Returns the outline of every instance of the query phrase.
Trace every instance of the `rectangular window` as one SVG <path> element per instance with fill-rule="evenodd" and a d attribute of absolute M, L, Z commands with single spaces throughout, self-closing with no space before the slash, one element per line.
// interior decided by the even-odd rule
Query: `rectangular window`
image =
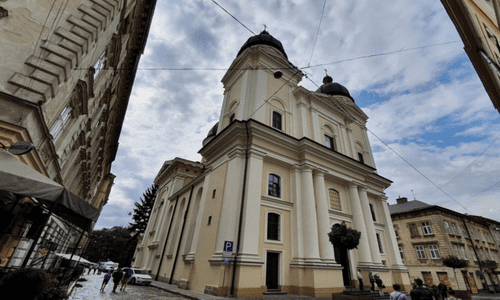
<path fill-rule="evenodd" d="M 466 228 L 464 227 L 466 226 L 462 226 L 462 232 L 464 236 L 464 237 L 469 238 L 469 235 Z"/>
<path fill-rule="evenodd" d="M 378 242 L 379 251 L 380 253 L 384 253 L 382 243 L 381 238 L 379 233 L 376 233 L 377 242 Z"/>
<path fill-rule="evenodd" d="M 212 198 L 215 198 L 216 194 L 216 189 L 214 189 L 213 192 Z"/>
<path fill-rule="evenodd" d="M 71 112 L 72 108 L 69 105 L 64 108 L 59 116 L 55 122 L 50 129 L 49 132 L 52 136 L 54 141 L 59 137 L 64 130 L 65 126 L 68 124 L 71 119 Z"/>
<path fill-rule="evenodd" d="M 235 114 L 234 113 L 230 116 L 229 123 L 232 123 L 235 119 Z"/>
<path fill-rule="evenodd" d="M 279 241 L 280 239 L 280 215 L 275 213 L 268 213 L 267 234 L 267 239 L 270 240 Z"/>
<path fill-rule="evenodd" d="M 334 150 L 335 150 L 334 144 L 334 140 L 333 137 L 331 137 L 325 134 L 324 136 L 325 138 L 325 143 L 326 147 L 331 149 Z"/>
<path fill-rule="evenodd" d="M 459 249 L 458 245 L 454 244 L 452 246 L 456 256 L 461 259 L 462 259 L 461 254 L 459 250 Z"/>
<path fill-rule="evenodd" d="M 398 247 L 401 259 L 404 259 L 404 255 L 403 248 L 404 247 L 400 246 Z"/>
<path fill-rule="evenodd" d="M 280 197 L 280 179 L 277 175 L 271 174 L 269 175 L 268 190 L 268 195 L 271 196 L 276 197 Z"/>
<path fill-rule="evenodd" d="M 473 260 L 473 261 L 477 262 L 478 260 L 475 252 L 473 248 L 474 247 L 469 246 L 469 250 L 472 256 Z"/>
<path fill-rule="evenodd" d="M 457 226 L 456 223 L 452 223 L 451 226 L 455 235 L 458 236 L 460 236 L 460 234 Z"/>
<path fill-rule="evenodd" d="M 432 259 L 439 259 L 441 258 L 439 250 L 437 244 L 432 244 L 428 246 L 430 253 Z"/>
<path fill-rule="evenodd" d="M 464 260 L 468 260 L 466 253 L 465 247 L 462 245 L 461 244 L 460 249 Z"/>
<path fill-rule="evenodd" d="M 375 223 L 376 220 L 377 222 L 376 217 L 373 204 L 370 203 L 369 205 L 372 217 L 372 219 Z"/>
<path fill-rule="evenodd" d="M 101 56 L 98 61 L 94 64 L 93 69 L 94 67 L 94 73 L 93 77 L 94 81 L 94 83 L 105 67 L 106 59 L 106 52 L 103 52 Z"/>
<path fill-rule="evenodd" d="M 449 223 L 450 222 L 444 221 L 444 224 L 448 234 L 451 235 L 453 235 L 453 232 Z"/>
<path fill-rule="evenodd" d="M 424 236 L 425 235 L 431 235 L 433 234 L 432 229 L 429 222 L 422 222 L 422 227 Z"/>
<path fill-rule="evenodd" d="M 208 221 L 207 225 L 211 225 L 212 216 L 209 216 L 208 219 Z"/>
<path fill-rule="evenodd" d="M 363 154 L 358 152 L 358 159 L 363 165 L 364 163 L 364 159 Z"/>
<path fill-rule="evenodd" d="M 415 249 L 417 254 L 417 258 L 420 259 L 425 259 L 426 257 L 425 250 L 423 246 L 415 246 Z"/>
<path fill-rule="evenodd" d="M 277 112 L 273 112 L 272 119 L 272 127 L 277 129 L 282 130 L 282 116 L 281 114 Z"/>
<path fill-rule="evenodd" d="M 420 237 L 420 236 L 417 225 L 414 223 L 410 223 L 412 224 L 408 224 L 409 230 L 410 230 L 410 234 L 412 238 L 416 237 Z"/>
<path fill-rule="evenodd" d="M 396 226 L 394 226 L 395 237 L 397 238 L 401 238 L 399 236 L 398 230 L 398 227 Z"/>

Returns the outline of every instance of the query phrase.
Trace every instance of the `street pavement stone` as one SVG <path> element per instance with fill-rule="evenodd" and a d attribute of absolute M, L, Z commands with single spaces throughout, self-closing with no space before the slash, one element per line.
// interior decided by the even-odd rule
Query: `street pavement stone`
<path fill-rule="evenodd" d="M 100 275 L 94 274 L 86 274 L 81 277 L 87 280 L 78 282 L 82 287 L 75 287 L 71 293 L 69 300 L 112 300 L 116 299 L 125 300 L 153 299 L 158 300 L 186 300 L 186 298 L 175 294 L 170 293 L 162 289 L 159 289 L 152 286 L 132 285 L 127 286 L 125 291 L 120 291 L 120 285 L 114 294 L 112 291 L 114 285 L 111 279 L 105 288 L 104 292 L 100 292 L 100 288 L 104 277 L 104 273 Z"/>

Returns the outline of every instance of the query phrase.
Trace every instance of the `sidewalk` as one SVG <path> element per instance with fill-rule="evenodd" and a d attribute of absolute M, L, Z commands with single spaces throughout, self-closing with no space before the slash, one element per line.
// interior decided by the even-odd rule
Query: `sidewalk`
<path fill-rule="evenodd" d="M 181 289 L 174 285 L 159 281 L 153 281 L 151 285 L 157 288 L 170 292 L 170 293 L 185 297 L 189 299 L 198 300 L 233 300 L 236 298 L 228 297 L 222 297 L 210 295 L 199 292 L 188 290 Z M 261 298 L 240 298 L 240 300 L 288 300 L 312 300 L 318 298 L 309 297 L 305 296 L 293 295 L 285 294 L 287 295 L 265 295 Z"/>

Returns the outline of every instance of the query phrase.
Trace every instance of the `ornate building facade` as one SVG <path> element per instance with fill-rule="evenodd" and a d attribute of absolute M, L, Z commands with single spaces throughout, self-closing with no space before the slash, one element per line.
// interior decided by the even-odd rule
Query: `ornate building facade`
<path fill-rule="evenodd" d="M 156 0 L 47 0 L 21 1 L 7 0 L 0 3 L 0 104 L 0 141 L 5 147 L 22 140 L 30 142 L 35 145 L 35 150 L 18 158 L 29 166 L 66 187 L 71 192 L 100 210 L 106 204 L 115 176 L 109 171 L 117 153 L 118 141 L 138 63 L 145 46 Z M 24 224 L 8 233 L 3 232 L 0 248 L 2 254 L 0 267 L 6 265 L 22 233 Z M 2 195 L 2 206 L 9 202 L 9 195 Z M 8 208 L 14 212 L 23 210 Z"/>
<path fill-rule="evenodd" d="M 500 25 L 500 4 L 498 0 L 441 0 L 447 12 L 458 31 L 464 44 L 464 48 L 481 80 L 495 108 L 500 112 Z"/>
<path fill-rule="evenodd" d="M 397 199 L 397 203 L 389 207 L 396 235 L 400 257 L 410 273 L 410 278 L 421 278 L 427 286 L 437 285 L 443 283 L 456 290 L 468 290 L 474 293 L 481 291 L 500 291 L 497 265 L 500 261 L 500 222 L 481 217 L 466 215 L 435 205 L 429 205 L 418 200 L 408 201 L 405 197 Z M 468 262 L 467 268 L 454 270 L 443 265 L 443 259 L 449 256 L 455 256 Z"/>
<path fill-rule="evenodd" d="M 200 163 L 177 158 L 164 164 L 154 181 L 159 187 L 154 208 L 146 231 L 136 250 L 134 266 L 150 270 L 157 279 L 172 282 L 181 287 L 216 295 L 232 294 L 236 297 L 259 297 L 269 291 L 324 297 L 343 290 L 357 279 L 356 272 L 359 268 L 368 281 L 368 272 L 379 272 L 387 287 L 397 282 L 408 288 L 410 284 L 406 270 L 400 259 L 384 191 L 392 182 L 377 174 L 365 126 L 368 118 L 356 104 L 347 89 L 327 76 L 318 91 L 310 91 L 298 85 L 304 75 L 289 61 L 281 43 L 265 31 L 250 38 L 242 47 L 222 80 L 225 89 L 220 120 L 210 131 L 199 152 L 204 159 Z M 333 224 L 342 222 L 362 233 L 358 249 L 347 252 L 332 246 L 327 235 Z"/>

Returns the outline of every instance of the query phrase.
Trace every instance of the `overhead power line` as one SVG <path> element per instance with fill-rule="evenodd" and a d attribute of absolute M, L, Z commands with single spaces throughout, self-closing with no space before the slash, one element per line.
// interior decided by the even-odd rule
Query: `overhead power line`
<path fill-rule="evenodd" d="M 220 5 L 215 1 L 213 0 L 211 1 L 216 4 L 218 6 L 225 12 L 228 14 L 239 23 L 245 28 L 249 31 L 254 35 L 257 35 L 251 30 L 235 17 Z"/>
<path fill-rule="evenodd" d="M 315 39 L 312 50 L 310 58 L 308 64 L 309 67 L 311 60 L 312 59 L 315 47 L 319 33 L 320 28 L 322 21 L 323 16 L 325 9 L 326 4 L 326 0 L 325 0 L 323 6 L 319 23 Z"/>

